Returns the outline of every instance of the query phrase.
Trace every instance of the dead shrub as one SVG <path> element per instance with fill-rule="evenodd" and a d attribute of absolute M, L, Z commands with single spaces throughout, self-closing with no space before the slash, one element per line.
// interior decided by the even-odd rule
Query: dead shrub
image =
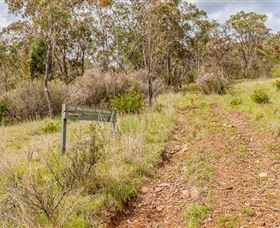
<path fill-rule="evenodd" d="M 204 73 L 200 75 L 196 81 L 201 92 L 208 95 L 209 94 L 213 94 L 213 93 L 221 95 L 226 93 L 228 88 L 228 82 L 225 78 L 221 73 L 216 74 L 214 73 Z"/>
<path fill-rule="evenodd" d="M 114 74 L 109 72 L 103 73 L 95 69 L 91 69 L 85 73 L 85 75 L 75 80 L 69 87 L 69 103 L 76 105 L 86 105 L 90 106 L 95 105 L 102 106 L 109 106 L 111 98 L 125 94 L 129 91 L 133 91 L 147 95 L 148 93 L 148 88 L 147 83 L 145 80 L 145 75 L 143 71 L 134 72 L 129 74 L 119 73 Z M 154 94 L 155 96 L 161 92 L 163 87 L 159 80 L 154 82 Z"/>
<path fill-rule="evenodd" d="M 44 116 L 48 114 L 48 108 L 47 103 L 45 97 L 43 86 L 43 82 L 39 80 L 35 81 L 24 81 L 18 84 L 16 88 L 2 95 L 0 99 L 4 104 L 7 112 L 10 117 L 19 120 L 29 120 Z M 52 100 L 53 109 L 55 114 L 59 114 L 61 110 L 61 106 L 65 99 L 67 92 L 67 86 L 61 81 L 56 80 L 49 83 L 49 88 Z"/>

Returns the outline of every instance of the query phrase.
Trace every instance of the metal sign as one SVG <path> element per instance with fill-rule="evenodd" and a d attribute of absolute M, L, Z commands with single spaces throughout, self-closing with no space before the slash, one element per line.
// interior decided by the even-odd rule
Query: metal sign
<path fill-rule="evenodd" d="M 67 120 L 83 120 L 92 121 L 111 122 L 112 124 L 114 129 L 115 129 L 117 118 L 117 114 L 116 110 L 112 109 L 102 110 L 94 108 L 83 106 L 74 106 L 63 104 L 62 109 L 62 118 L 61 139 L 61 146 L 60 150 L 62 155 L 65 153 L 66 149 L 66 138 Z"/>

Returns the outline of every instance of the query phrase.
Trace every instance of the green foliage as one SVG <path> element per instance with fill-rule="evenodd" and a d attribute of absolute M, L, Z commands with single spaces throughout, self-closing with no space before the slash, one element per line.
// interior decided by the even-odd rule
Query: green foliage
<path fill-rule="evenodd" d="M 280 80 L 276 80 L 274 83 L 275 88 L 276 86 L 277 91 L 280 91 Z"/>
<path fill-rule="evenodd" d="M 197 78 L 199 75 L 197 71 L 193 70 L 191 71 L 189 71 L 187 75 L 187 79 L 188 83 L 194 83 Z"/>
<path fill-rule="evenodd" d="M 40 129 L 45 133 L 48 134 L 54 133 L 59 131 L 60 127 L 58 123 L 52 122 L 50 122 L 48 123 Z"/>
<path fill-rule="evenodd" d="M 95 126 L 91 126 L 90 133 L 90 137 L 85 142 L 81 141 L 68 153 L 62 159 L 58 158 L 56 154 L 51 154 L 46 158 L 47 166 L 39 166 L 38 164 L 24 168 L 16 166 L 11 169 L 7 178 L 5 197 L 7 201 L 7 205 L 1 205 L 1 207 L 5 206 L 9 207 L 10 202 L 17 210 L 18 221 L 26 222 L 22 217 L 26 217 L 28 221 L 32 220 L 32 223 L 38 226 L 43 225 L 47 227 L 57 227 L 57 221 L 63 222 L 63 227 L 67 227 L 68 223 L 77 225 L 74 227 L 82 227 L 85 222 L 82 217 L 75 218 L 80 212 L 82 208 L 81 205 L 87 206 L 90 193 L 93 195 L 96 193 L 96 178 L 95 167 L 103 154 L 104 144 L 104 140 L 101 135 L 100 130 Z M 83 194 L 88 195 L 88 197 L 83 197 Z M 63 221 L 59 218 L 63 215 Z M 29 160 L 28 165 L 33 161 Z M 69 208 L 71 208 L 71 212 L 69 214 Z"/>
<path fill-rule="evenodd" d="M 270 103 L 270 96 L 267 91 L 261 88 L 254 90 L 252 96 L 251 94 L 251 98 L 255 103 L 260 104 L 265 104 Z"/>
<path fill-rule="evenodd" d="M 232 104 L 230 105 L 238 106 L 236 105 L 241 105 L 243 102 L 241 98 L 236 98 L 232 99 L 230 103 Z"/>
<path fill-rule="evenodd" d="M 134 116 L 130 116 L 129 118 L 126 118 L 126 121 L 119 121 L 118 125 L 118 129 L 120 133 L 125 134 L 127 133 L 132 134 L 137 134 L 137 133 L 139 129 L 140 123 L 139 124 L 139 119 Z"/>
<path fill-rule="evenodd" d="M 118 210 L 122 210 L 128 200 L 136 194 L 140 183 L 145 175 L 150 173 L 159 161 L 161 152 L 171 132 L 173 124 L 177 118 L 176 105 L 182 95 L 170 93 L 158 98 L 158 103 L 162 104 L 164 109 L 161 113 L 151 110 L 145 114 L 135 115 L 120 115 L 117 127 L 116 137 L 112 141 L 112 133 L 106 126 L 98 124 L 91 126 L 83 122 L 75 121 L 69 125 L 69 146 L 67 152 L 63 157 L 59 156 L 59 152 L 57 147 L 46 148 L 44 141 L 58 142 L 57 136 L 35 137 L 33 133 L 38 130 L 37 124 L 41 124 L 43 121 L 26 123 L 10 128 L 3 139 L 4 147 L 7 154 L 15 155 L 6 150 L 7 143 L 18 137 L 26 147 L 16 150 L 12 148 L 11 151 L 17 154 L 22 151 L 28 151 L 28 156 L 20 164 L 16 163 L 8 173 L 4 175 L 6 179 L 0 183 L 5 199 L 1 199 L 0 211 L 9 211 L 9 215 L 0 213 L 0 224 L 4 226 L 17 227 L 18 224 L 37 227 L 99 227 L 104 215 Z M 82 128 L 84 129 L 82 137 L 77 131 Z M 34 145 L 38 150 L 30 149 L 30 144 Z"/>
<path fill-rule="evenodd" d="M 272 55 L 266 51 L 259 48 L 258 47 L 257 51 L 268 59 L 271 63 L 276 65 L 277 64 L 278 64 L 280 60 L 279 59 L 277 56 Z M 272 70 L 272 74 L 273 76 L 273 71 L 274 67 Z M 278 67 L 277 65 L 276 67 Z"/>
<path fill-rule="evenodd" d="M 189 208 L 188 207 L 185 213 L 185 218 L 187 222 L 187 227 L 190 228 L 199 227 L 199 225 L 202 221 L 209 213 L 209 209 L 206 205 L 195 203 L 196 204 L 192 204 Z"/>
<path fill-rule="evenodd" d="M 233 228 L 237 227 L 237 217 L 235 216 L 227 215 L 223 215 L 225 216 L 220 216 L 218 220 L 218 223 L 220 227 Z"/>
<path fill-rule="evenodd" d="M 182 90 L 183 90 L 184 95 L 185 94 L 190 93 L 197 93 L 195 92 L 199 91 L 199 87 L 198 87 L 197 83 L 191 83 L 186 85 L 185 85 Z"/>
<path fill-rule="evenodd" d="M 1 101 L 0 102 L 0 124 L 4 122 L 5 121 L 7 116 L 5 104 Z"/>
<path fill-rule="evenodd" d="M 246 78 L 252 74 L 253 67 L 247 63 L 253 61 L 256 63 L 256 55 L 252 55 L 253 52 L 257 53 L 257 44 L 260 44 L 267 36 L 270 30 L 266 26 L 267 16 L 253 12 L 247 12 L 241 11 L 231 16 L 227 23 L 227 24 L 231 30 L 231 34 L 230 35 L 233 39 L 237 41 L 236 44 L 241 51 L 237 52 L 237 56 L 239 53 L 239 58 L 243 62 L 241 66 L 243 71 L 243 76 Z M 237 61 L 236 59 L 232 62 Z"/>
<path fill-rule="evenodd" d="M 271 72 L 271 76 L 274 78 L 279 78 L 280 76 L 280 65 L 276 65 L 272 68 Z"/>
<path fill-rule="evenodd" d="M 249 216 L 250 217 L 254 215 L 255 214 L 253 210 L 254 209 L 248 208 L 243 208 L 241 211 L 242 215 L 245 216 Z"/>
<path fill-rule="evenodd" d="M 140 93 L 138 93 L 134 91 L 130 91 L 120 96 L 112 99 L 111 102 L 112 106 L 118 110 L 119 111 L 125 113 L 139 113 L 143 107 L 144 105 L 144 95 Z"/>
<path fill-rule="evenodd" d="M 40 39 L 35 41 L 33 47 L 32 47 L 30 56 L 29 61 L 29 68 L 30 76 L 32 80 L 37 78 L 41 76 L 44 73 L 45 69 L 46 48 L 46 45 L 44 41 Z"/>
<path fill-rule="evenodd" d="M 155 111 L 161 113 L 164 109 L 164 105 L 158 103 L 156 104 L 155 104 L 153 108 L 154 108 Z"/>
<path fill-rule="evenodd" d="M 126 93 L 131 90 L 146 94 L 145 89 L 143 84 L 137 80 L 137 72 L 129 74 L 121 73 L 116 77 L 115 75 L 109 72 L 104 73 L 97 69 L 92 69 L 87 71 L 84 75 L 76 80 L 69 86 L 69 90 L 68 97 L 69 103 L 77 105 L 99 106 L 105 103 L 109 103 L 112 97 L 119 96 Z M 140 78 L 143 75 L 139 75 Z M 138 72 L 140 74 L 142 72 Z"/>

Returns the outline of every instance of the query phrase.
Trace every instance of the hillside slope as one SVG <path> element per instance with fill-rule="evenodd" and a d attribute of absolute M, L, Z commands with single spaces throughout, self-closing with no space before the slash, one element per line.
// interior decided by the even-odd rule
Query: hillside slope
<path fill-rule="evenodd" d="M 98 127 L 99 131 L 93 131 L 88 122 L 69 122 L 68 156 L 59 158 L 59 132 L 47 133 L 43 130 L 50 122 L 59 123 L 59 120 L 44 120 L 7 127 L 1 127 L 1 150 L 3 157 L 1 167 L 1 221 L 3 225 L 16 227 L 23 224 L 27 226 L 68 227 L 227 227 L 278 227 L 280 214 L 280 184 L 279 180 L 280 170 L 279 92 L 274 85 L 275 79 L 266 81 L 249 81 L 234 85 L 228 94 L 223 96 L 212 95 L 208 96 L 202 95 L 194 85 L 187 86 L 182 94 L 167 94 L 160 97 L 153 109 L 146 109 L 141 115 L 120 115 L 117 132 L 115 137 L 107 124 Z M 259 88 L 266 90 L 271 101 L 265 104 L 256 104 L 250 96 Z M 93 166 L 89 166 L 79 155 L 99 155 Z M 89 138 L 91 132 L 95 134 L 93 138 Z M 71 184 L 69 189 L 69 180 L 75 180 Z"/>
<path fill-rule="evenodd" d="M 172 137 L 166 147 L 166 151 L 172 159 L 159 169 L 154 180 L 143 183 L 142 192 L 136 201 L 132 202 L 128 211 L 113 220 L 109 227 L 228 227 L 279 227 L 280 209 L 279 199 L 280 193 L 279 175 L 280 171 L 279 152 L 280 139 L 270 127 L 270 123 L 277 120 L 280 116 L 270 115 L 266 112 L 279 108 L 277 97 L 279 92 L 273 87 L 273 81 L 260 81 L 246 82 L 235 86 L 237 93 L 233 93 L 223 96 L 204 96 L 194 91 L 186 93 L 184 104 L 186 105 L 184 113 L 180 117 Z M 250 97 L 253 90 L 260 87 L 265 88 L 270 92 L 271 103 L 263 105 L 254 104 Z M 239 105 L 232 105 L 231 100 L 238 98 L 243 100 Z M 261 120 L 255 118 L 257 111 L 264 114 Z"/>

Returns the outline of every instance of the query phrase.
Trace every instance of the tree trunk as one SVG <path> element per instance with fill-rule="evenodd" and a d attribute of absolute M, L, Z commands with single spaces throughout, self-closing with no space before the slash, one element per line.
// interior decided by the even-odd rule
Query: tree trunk
<path fill-rule="evenodd" d="M 171 86 L 172 84 L 171 68 L 171 59 L 169 54 L 168 52 L 167 61 L 167 72 L 168 82 L 168 86 Z"/>
<path fill-rule="evenodd" d="M 53 52 L 53 49 L 51 40 L 50 43 L 48 45 L 47 57 L 45 73 L 44 82 L 44 89 L 45 95 L 47 102 L 49 114 L 50 117 L 53 117 L 53 110 L 52 105 L 51 98 L 49 90 L 48 83 L 50 79 L 52 68 L 52 50 Z"/>
<path fill-rule="evenodd" d="M 52 16 L 53 2 L 54 1 L 50 0 L 49 5 L 48 25 L 48 29 L 47 46 L 47 51 L 46 64 L 44 80 L 44 90 L 47 103 L 48 107 L 49 116 L 52 117 L 53 117 L 53 111 L 51 97 L 49 90 L 48 83 L 50 79 L 52 71 L 53 57 L 54 40 L 53 33 Z"/>
<path fill-rule="evenodd" d="M 84 75 L 85 69 L 85 49 L 82 50 L 81 65 L 81 75 Z"/>
<path fill-rule="evenodd" d="M 68 72 L 67 59 L 65 51 L 63 54 L 63 69 L 65 80 L 68 84 L 69 83 Z"/>
<path fill-rule="evenodd" d="M 4 80 L 5 88 L 5 92 L 8 92 L 9 88 L 8 87 L 8 75 L 6 66 L 5 62 L 3 63 L 4 69 Z"/>
<path fill-rule="evenodd" d="M 150 79 L 148 80 L 149 90 L 149 102 L 150 108 L 152 106 L 153 92 L 152 80 Z"/>

